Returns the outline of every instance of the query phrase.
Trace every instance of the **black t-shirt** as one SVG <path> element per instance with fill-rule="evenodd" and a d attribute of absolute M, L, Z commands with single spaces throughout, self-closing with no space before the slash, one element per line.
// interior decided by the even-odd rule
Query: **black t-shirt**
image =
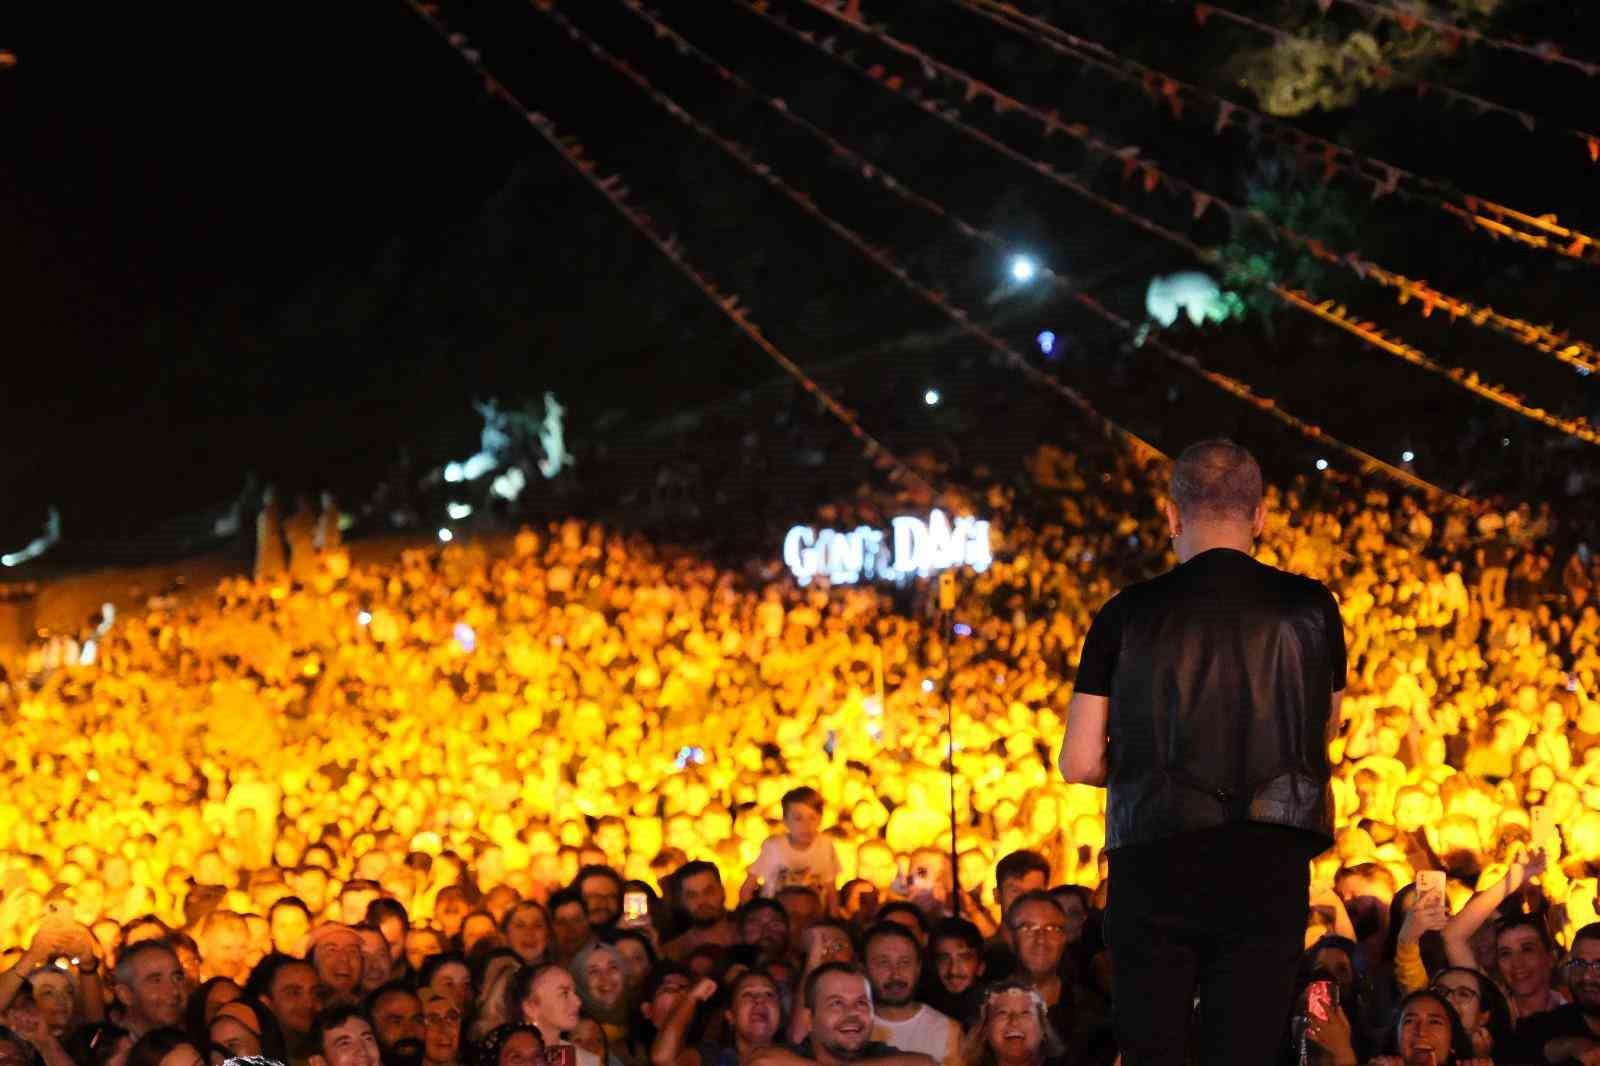
<path fill-rule="evenodd" d="M 1552 1010 L 1530 1015 L 1517 1026 L 1510 1049 L 1495 1048 L 1495 1061 L 1506 1063 L 1545 1063 L 1544 1046 L 1551 1040 L 1570 1037 L 1581 1037 L 1600 1043 L 1600 1033 L 1588 1025 L 1583 1012 L 1577 1004 L 1567 1004 Z"/>

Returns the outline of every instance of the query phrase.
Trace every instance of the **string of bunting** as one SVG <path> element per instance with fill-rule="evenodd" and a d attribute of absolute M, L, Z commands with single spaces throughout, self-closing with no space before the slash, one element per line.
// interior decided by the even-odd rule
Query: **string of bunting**
<path fill-rule="evenodd" d="M 1524 55 L 1546 63 L 1567 66 L 1591 77 L 1600 75 L 1600 64 L 1565 55 L 1554 42 L 1544 41 L 1529 45 L 1458 26 L 1433 17 L 1427 12 L 1394 7 L 1371 0 L 1316 0 L 1316 6 L 1325 15 L 1336 1 L 1361 10 L 1375 17 L 1393 22 L 1409 33 L 1424 25 L 1440 34 L 1452 50 L 1465 42 Z"/>
<path fill-rule="evenodd" d="M 885 248 L 871 243 L 860 233 L 826 214 L 811 197 L 790 184 L 771 166 L 758 160 L 744 145 L 718 133 L 657 88 L 646 77 L 625 60 L 608 51 L 557 9 L 553 0 L 529 0 L 533 7 L 553 20 L 579 46 L 633 84 L 687 128 L 718 148 L 922 299 L 1031 378 L 1059 394 L 1085 414 L 1105 436 L 1126 446 L 1140 463 L 1171 461 L 1161 450 L 1099 412 L 1083 394 L 1032 365 L 1025 356 L 971 318 L 967 312 L 951 303 L 944 294 L 929 288 L 912 278 L 907 268 L 894 259 Z"/>
<path fill-rule="evenodd" d="M 865 67 L 807 31 L 792 26 L 785 18 L 768 10 L 767 0 L 732 0 L 787 35 L 808 44 L 924 110 L 928 114 L 979 143 L 1052 182 L 1079 195 L 1126 222 L 1188 251 L 1197 259 L 1208 264 L 1229 263 L 1217 251 L 1201 246 L 1189 238 L 1098 194 L 1071 177 L 1057 172 L 1050 164 L 1032 158 L 963 121 L 955 108 L 945 107 L 930 98 L 913 95 L 900 76 L 885 77 L 882 69 Z M 1531 418 L 1534 410 L 1509 390 L 1481 383 L 1472 372 L 1449 368 L 1428 360 L 1414 364 L 1435 370 L 1446 379 L 1513 411 Z M 1356 323 L 1330 322 L 1386 353 L 1397 355 L 1390 340 L 1369 324 L 1358 330 L 1349 328 Z M 1303 293 L 1299 299 L 1291 299 L 1292 290 L 1272 282 L 1264 287 L 1289 306 L 1326 320 L 1326 316 L 1310 309 L 1318 305 Z M 1585 419 L 1561 420 L 1547 415 L 1536 419 L 1581 439 L 1594 430 Z M 1465 384 L 1469 376 L 1474 384 Z"/>
<path fill-rule="evenodd" d="M 1010 246 L 1003 238 L 960 217 L 938 200 L 916 190 L 875 161 L 844 144 L 824 128 L 796 112 L 783 98 L 774 98 L 700 48 L 638 0 L 618 0 L 650 28 L 656 37 L 670 43 L 679 53 L 696 59 L 715 75 L 760 102 L 787 123 L 804 131 L 827 147 L 833 155 L 849 164 L 850 171 L 861 179 L 878 184 L 912 206 L 946 221 L 962 234 L 1002 253 Z M 1337 450 L 1353 458 L 1363 472 L 1377 472 L 1434 498 L 1442 497 L 1463 503 L 1462 498 L 1346 443 L 1281 408 L 1272 399 L 1259 395 L 1247 384 L 1204 366 L 1199 360 L 1152 336 L 1143 343 L 1224 391 L 1285 424 L 1308 439 Z M 1130 336 L 1139 336 L 1138 327 L 1074 286 L 1068 279 L 1044 266 L 1043 273 L 1059 288 L 1084 308 Z"/>
<path fill-rule="evenodd" d="M 1372 200 L 1390 196 L 1429 203 L 1463 222 L 1468 229 L 1581 261 L 1600 263 L 1600 239 L 1560 225 L 1554 215 L 1533 215 L 1482 197 L 1458 192 L 1447 182 L 1423 176 L 1381 159 L 1366 156 L 1343 145 L 1305 132 L 1297 127 L 1120 54 L 1103 44 L 1074 35 L 1050 22 L 1025 13 L 1003 0 L 950 0 L 972 14 L 1030 39 L 1054 52 L 1106 73 L 1112 78 L 1141 88 L 1150 100 L 1169 109 L 1176 120 L 1202 107 L 1214 112 L 1213 134 L 1220 135 L 1231 126 L 1246 129 L 1252 139 L 1265 138 L 1286 146 L 1295 158 L 1319 174 L 1324 185 L 1341 173 L 1371 185 Z"/>
<path fill-rule="evenodd" d="M 1539 121 L 1532 113 L 1508 106 L 1488 98 L 1423 79 L 1410 79 L 1418 97 L 1436 96 L 1441 99 L 1466 105 L 1480 116 L 1493 113 L 1515 120 L 1529 134 L 1539 129 Z M 1279 42 L 1306 45 L 1314 43 L 1278 26 L 1239 13 L 1210 0 L 1204 2 L 1196 1 L 1193 8 L 1195 20 L 1202 26 L 1214 15 L 1272 37 Z M 1600 134 L 1568 127 L 1551 127 L 1553 133 L 1582 142 L 1591 163 L 1600 163 Z M 1363 68 L 1380 84 L 1387 84 L 1395 74 L 1391 66 L 1348 55 L 1344 61 Z"/>
<path fill-rule="evenodd" d="M 726 292 L 687 258 L 676 235 L 663 235 L 650 216 L 632 205 L 627 198 L 629 190 L 618 173 L 602 177 L 598 164 L 588 157 L 579 141 L 561 135 L 550 118 L 525 107 L 491 72 L 463 34 L 451 32 L 439 18 L 435 6 L 419 0 L 403 1 L 442 37 L 480 76 L 486 93 L 511 107 L 590 185 L 597 191 L 716 306 L 735 326 L 830 412 L 862 446 L 865 456 L 894 480 L 917 487 L 934 499 L 939 495 L 932 485 L 863 428 L 857 418 L 765 335 L 735 294 Z"/>
<path fill-rule="evenodd" d="M 1527 417 L 1592 445 L 1600 445 L 1600 430 L 1583 418 L 1564 418 L 1532 405 L 1496 386 L 1484 384 L 1475 373 L 1437 363 L 1420 350 L 1386 333 L 1369 321 L 1358 321 L 1343 307 L 1330 300 L 1319 301 L 1305 292 L 1274 286 L 1274 290 L 1284 300 L 1347 332 L 1412 364 L 1452 379 L 1463 387 Z"/>
<path fill-rule="evenodd" d="M 888 33 L 881 25 L 868 25 L 856 7 L 856 17 L 836 11 L 827 0 L 795 0 L 918 62 L 929 79 L 943 78 L 963 87 L 966 102 L 987 96 L 998 115 L 1015 111 L 1038 122 L 1046 137 L 1061 131 L 1083 144 L 1092 155 L 1120 160 L 1124 182 L 1139 174 L 1139 185 L 1149 194 L 1166 187 L 1190 198 L 1197 219 L 1213 204 L 1225 212 L 1235 227 L 1245 220 L 1259 227 L 1275 240 L 1288 243 L 1321 262 L 1354 273 L 1359 279 L 1394 290 L 1399 304 L 1406 305 L 1414 300 L 1424 318 L 1442 308 L 1453 321 L 1464 320 L 1475 327 L 1488 329 L 1566 363 L 1587 374 L 1600 368 L 1600 349 L 1549 326 L 1532 323 L 1445 293 L 1422 280 L 1410 278 L 1351 252 L 1332 251 L 1323 241 L 1279 224 L 1259 210 L 1247 209 L 1198 187 L 1141 157 L 1138 146 L 1113 144 L 1083 123 L 1064 122 L 1056 111 L 1044 112 Z M 905 79 L 890 75 L 879 65 L 867 72 L 888 87 L 902 90 Z M 766 15 L 770 0 L 734 0 Z"/>

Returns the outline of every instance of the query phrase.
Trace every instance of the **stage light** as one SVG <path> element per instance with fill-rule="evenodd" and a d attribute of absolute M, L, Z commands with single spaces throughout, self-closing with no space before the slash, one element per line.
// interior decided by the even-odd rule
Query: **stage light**
<path fill-rule="evenodd" d="M 447 528 L 440 528 L 437 535 L 441 543 L 448 543 L 453 540 L 453 534 L 451 530 Z"/>
<path fill-rule="evenodd" d="M 461 463 L 452 461 L 445 466 L 443 475 L 446 482 L 453 483 L 459 483 L 465 479 L 465 474 L 464 469 Z"/>
<path fill-rule="evenodd" d="M 370 612 L 363 610 L 358 613 L 357 618 L 358 625 L 365 626 L 370 624 L 372 620 L 372 616 Z"/>
<path fill-rule="evenodd" d="M 1510 438 L 1506 437 L 1507 438 L 1502 438 L 1502 447 L 1508 447 L 1510 444 Z"/>
<path fill-rule="evenodd" d="M 941 401 L 941 393 L 936 389 L 929 389 L 925 391 L 923 399 L 925 404 L 930 407 L 937 406 Z"/>
<path fill-rule="evenodd" d="M 1039 267 L 1031 257 L 1024 255 L 1018 255 L 1013 257 L 1010 263 L 1010 274 L 1013 280 L 1024 285 L 1033 280 L 1037 273 Z"/>
<path fill-rule="evenodd" d="M 447 506 L 447 513 L 452 520 L 461 520 L 470 516 L 473 512 L 473 508 L 470 504 L 457 502 L 450 502 Z"/>
<path fill-rule="evenodd" d="M 1402 452 L 1402 461 L 1407 463 L 1412 462 L 1415 458 L 1415 453 L 1409 449 Z"/>
<path fill-rule="evenodd" d="M 958 636 L 970 636 L 972 632 L 970 625 L 959 622 L 954 624 L 953 629 L 954 634 Z"/>
<path fill-rule="evenodd" d="M 931 679 L 924 679 L 921 683 L 922 692 L 929 693 L 933 692 L 935 687 L 935 682 Z"/>
<path fill-rule="evenodd" d="M 1037 344 L 1042 354 L 1048 356 L 1053 354 L 1056 346 L 1056 335 L 1051 331 L 1047 330 L 1039 333 L 1037 337 Z"/>
<path fill-rule="evenodd" d="M 1324 471 L 1328 469 L 1329 465 L 1328 461 L 1324 459 L 1319 459 L 1315 461 L 1315 466 L 1318 471 Z"/>
<path fill-rule="evenodd" d="M 475 649 L 475 632 L 471 626 L 463 622 L 455 625 L 453 629 L 453 635 L 456 642 L 464 652 L 472 653 Z"/>

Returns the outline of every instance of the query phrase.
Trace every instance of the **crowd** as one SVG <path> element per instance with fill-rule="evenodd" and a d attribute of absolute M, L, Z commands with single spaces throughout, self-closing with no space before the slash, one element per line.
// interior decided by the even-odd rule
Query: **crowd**
<path fill-rule="evenodd" d="M 6 741 L 0 773 L 0 1066 L 186 1066 L 249 1054 L 311 1066 L 530 1066 L 537 1059 L 588 1066 L 792 1066 L 792 1059 L 1013 1066 L 1109 1062 L 1114 964 L 1102 947 L 1104 792 L 1061 783 L 1053 768 L 1078 651 L 1091 614 L 1120 585 L 1170 565 L 1152 472 L 1107 452 L 1040 450 L 1023 483 L 988 485 L 945 507 L 991 519 L 996 563 L 958 578 L 953 609 L 941 612 L 936 582 L 898 588 L 793 586 L 777 557 L 737 570 L 576 519 L 500 542 L 469 539 L 360 567 L 337 545 L 286 574 L 225 582 L 207 602 L 162 602 L 94 632 L 94 655 L 35 655 L 11 668 L 0 694 Z M 1271 489 L 1260 559 L 1325 581 L 1339 596 L 1351 656 L 1343 726 L 1334 744 L 1337 845 L 1314 862 L 1300 1006 L 1283 1028 L 1284 1057 L 1344 1064 L 1391 1056 L 1409 1061 L 1600 1062 L 1600 779 L 1598 563 L 1547 507 L 1455 511 L 1330 475 Z M 859 496 L 815 516 L 821 525 L 883 524 L 891 505 Z"/>

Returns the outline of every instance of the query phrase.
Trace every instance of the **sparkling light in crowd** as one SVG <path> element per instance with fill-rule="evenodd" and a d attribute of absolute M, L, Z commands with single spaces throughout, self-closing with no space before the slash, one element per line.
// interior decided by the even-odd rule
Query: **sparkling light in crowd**
<path fill-rule="evenodd" d="M 372 616 L 370 612 L 363 610 L 358 613 L 357 618 L 358 625 L 365 626 L 370 624 L 372 620 Z"/>
<path fill-rule="evenodd" d="M 1316 469 L 1319 471 L 1324 471 L 1328 469 L 1329 465 L 1328 461 L 1324 459 L 1317 459 L 1315 465 Z"/>
<path fill-rule="evenodd" d="M 1402 452 L 1402 461 L 1407 463 L 1412 462 L 1415 458 L 1415 453 L 1409 449 Z"/>
<path fill-rule="evenodd" d="M 1014 281 L 1025 284 L 1033 280 L 1037 273 L 1038 267 L 1036 263 L 1031 257 L 1024 255 L 1017 255 L 1012 258 L 1010 265 L 1010 274 Z"/>
<path fill-rule="evenodd" d="M 1051 331 L 1047 330 L 1039 333 L 1037 337 L 1037 344 L 1042 354 L 1048 356 L 1054 353 L 1056 345 L 1056 335 Z"/>
<path fill-rule="evenodd" d="M 445 544 L 453 540 L 453 534 L 451 530 L 447 528 L 440 528 L 437 535 L 439 540 Z"/>
<path fill-rule="evenodd" d="M 937 406 L 941 401 L 941 393 L 936 389 L 928 389 L 924 394 L 924 402 L 928 407 Z"/>
<path fill-rule="evenodd" d="M 447 513 L 452 520 L 460 520 L 469 517 L 473 512 L 473 506 L 467 503 L 455 502 L 450 502 L 447 506 Z"/>

